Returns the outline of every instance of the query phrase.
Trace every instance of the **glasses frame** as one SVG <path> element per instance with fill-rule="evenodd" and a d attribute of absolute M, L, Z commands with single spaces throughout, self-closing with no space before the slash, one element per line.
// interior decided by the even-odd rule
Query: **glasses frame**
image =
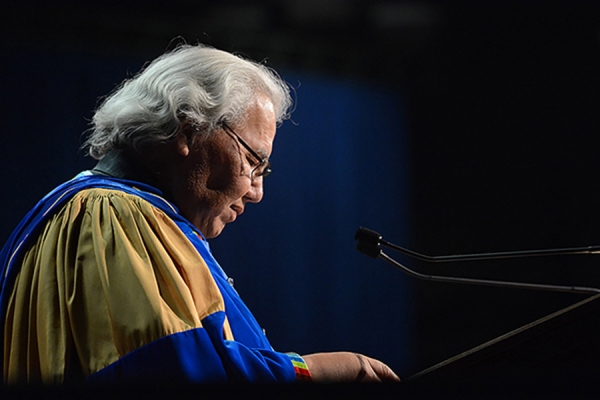
<path fill-rule="evenodd" d="M 256 177 L 261 177 L 265 178 L 272 173 L 271 163 L 268 158 L 263 158 L 244 141 L 226 122 L 222 121 L 220 124 L 224 129 L 226 131 L 235 137 L 239 144 L 241 144 L 256 160 L 259 163 L 253 167 L 251 171 L 250 176 L 252 180 Z M 261 173 L 255 175 L 256 171 L 264 166 L 264 168 Z"/>

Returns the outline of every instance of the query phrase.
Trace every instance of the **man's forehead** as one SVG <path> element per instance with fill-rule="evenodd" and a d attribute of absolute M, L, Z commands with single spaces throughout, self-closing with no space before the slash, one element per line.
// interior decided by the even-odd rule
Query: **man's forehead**
<path fill-rule="evenodd" d="M 270 99 L 266 95 L 263 99 L 255 101 L 254 105 L 250 109 L 242 126 L 241 131 L 237 133 L 246 141 L 261 158 L 267 158 L 270 153 L 276 132 L 276 126 L 274 110 Z"/>

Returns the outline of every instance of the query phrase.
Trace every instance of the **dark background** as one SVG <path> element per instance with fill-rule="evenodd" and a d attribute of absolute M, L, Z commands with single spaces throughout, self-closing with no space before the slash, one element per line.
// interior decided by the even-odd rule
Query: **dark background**
<path fill-rule="evenodd" d="M 371 260 L 353 251 L 352 235 L 359 224 L 380 231 L 387 240 L 433 255 L 595 245 L 600 244 L 598 203 L 600 103 L 600 10 L 594 1 L 449 2 L 320 0 L 260 1 L 113 1 L 109 2 L 23 1 L 0 5 L 0 139 L 2 203 L 0 238 L 3 242 L 24 213 L 47 191 L 93 163 L 77 150 L 97 99 L 151 60 L 182 40 L 205 43 L 258 60 L 266 59 L 297 90 L 297 111 L 278 136 L 273 160 L 277 170 L 266 198 L 212 244 L 218 257 L 257 316 L 277 349 L 304 352 L 348 349 L 376 356 L 406 376 L 584 298 L 578 295 L 486 288 L 415 281 L 377 260 Z M 432 265 L 405 260 L 408 265 L 427 273 L 600 287 L 595 256 L 568 256 L 520 260 Z"/>

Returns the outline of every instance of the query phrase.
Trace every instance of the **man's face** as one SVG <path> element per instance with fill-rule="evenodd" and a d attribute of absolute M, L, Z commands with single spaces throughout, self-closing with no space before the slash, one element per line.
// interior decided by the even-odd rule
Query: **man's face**
<path fill-rule="evenodd" d="M 225 130 L 219 129 L 211 135 L 194 135 L 188 142 L 188 154 L 184 157 L 182 174 L 184 179 L 173 192 L 174 200 L 182 215 L 192 222 L 208 239 L 219 235 L 227 223 L 233 222 L 243 212 L 247 202 L 258 203 L 263 197 L 263 177 L 256 177 L 252 180 L 250 176 L 251 170 L 257 164 L 256 160 L 238 141 L 234 136 Z M 244 122 L 230 127 L 261 157 L 268 157 L 271 153 L 276 130 L 276 121 L 272 102 L 263 95 L 258 97 L 255 103 L 250 109 Z"/>

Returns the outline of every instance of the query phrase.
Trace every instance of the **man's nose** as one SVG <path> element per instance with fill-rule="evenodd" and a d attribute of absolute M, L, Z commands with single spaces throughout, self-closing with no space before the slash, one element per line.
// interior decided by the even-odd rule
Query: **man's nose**
<path fill-rule="evenodd" d="M 263 187 L 263 177 L 257 177 L 252 180 L 251 185 L 248 191 L 245 196 L 248 202 L 255 203 L 259 203 L 262 199 L 264 194 Z"/>

